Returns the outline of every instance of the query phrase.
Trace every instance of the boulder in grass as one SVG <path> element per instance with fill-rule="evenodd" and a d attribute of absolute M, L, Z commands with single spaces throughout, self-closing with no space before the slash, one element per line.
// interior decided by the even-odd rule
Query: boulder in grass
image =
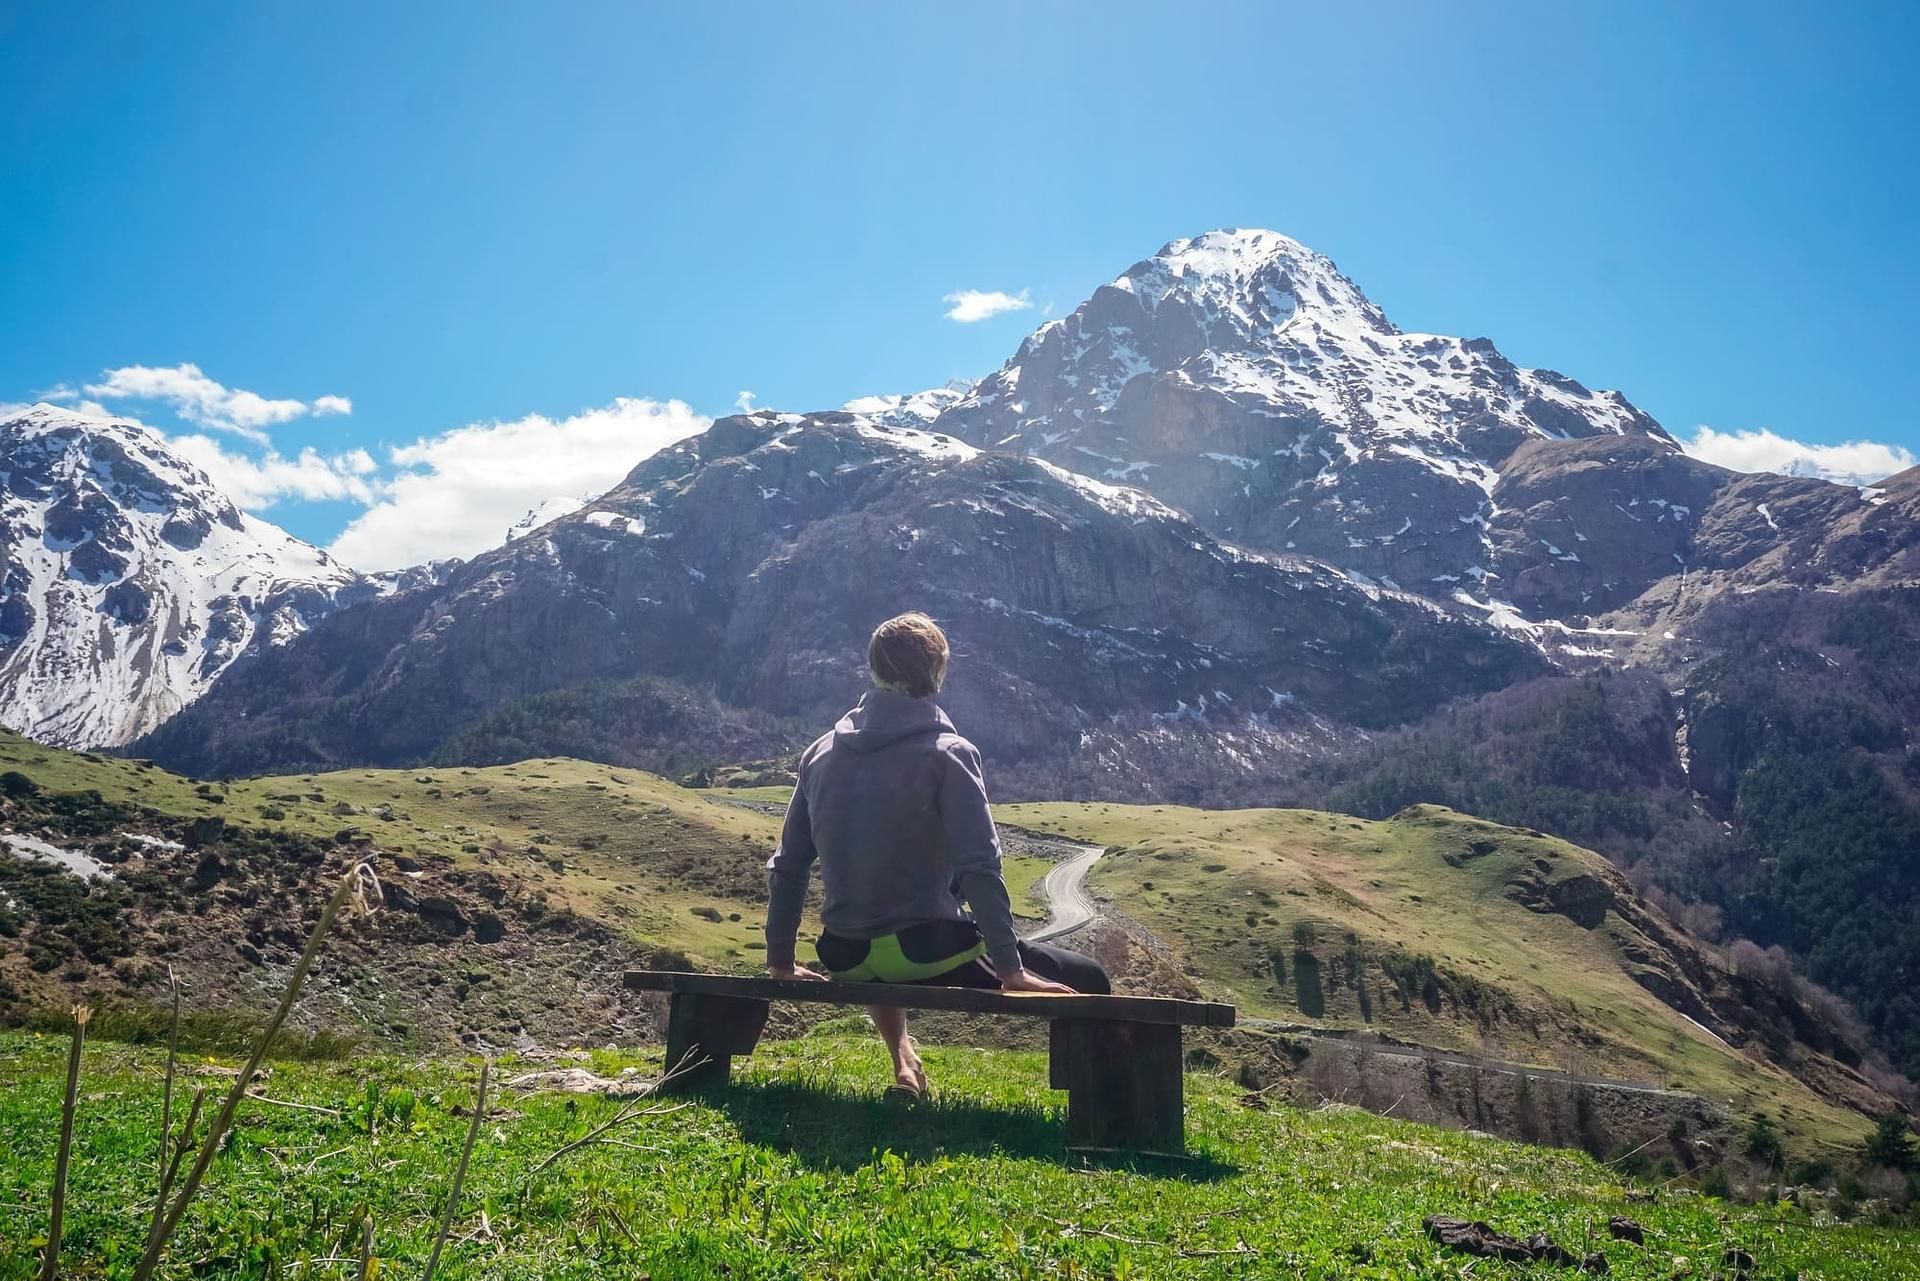
<path fill-rule="evenodd" d="M 1499 1232 L 1484 1222 L 1462 1220 L 1445 1216 L 1433 1215 L 1423 1220 L 1423 1225 L 1429 1237 L 1448 1248 L 1479 1256 L 1518 1262 L 1530 1262 L 1535 1258 L 1531 1245 Z"/>
<path fill-rule="evenodd" d="M 1597 1253 L 1581 1258 L 1556 1242 L 1542 1231 L 1523 1241 L 1498 1231 L 1485 1222 L 1463 1220 L 1434 1214 L 1422 1221 L 1428 1236 L 1448 1248 L 1482 1257 L 1518 1262 L 1543 1262 L 1565 1267 L 1579 1267 L 1590 1273 L 1607 1273 L 1611 1267 L 1605 1256 Z"/>
<path fill-rule="evenodd" d="M 1561 1266 L 1573 1267 L 1582 1264 L 1581 1259 L 1553 1240 L 1545 1232 L 1533 1234 L 1525 1243 L 1535 1261 L 1546 1262 Z"/>

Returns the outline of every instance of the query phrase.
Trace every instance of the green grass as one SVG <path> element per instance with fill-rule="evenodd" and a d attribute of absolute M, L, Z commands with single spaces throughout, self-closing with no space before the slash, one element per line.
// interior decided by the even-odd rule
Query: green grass
<path fill-rule="evenodd" d="M 1251 1110 L 1231 1082 L 1199 1073 L 1187 1079 L 1192 1160 L 1087 1165 L 1062 1151 L 1060 1096 L 1047 1090 L 1041 1054 L 933 1047 L 926 1054 L 940 1097 L 937 1106 L 903 1112 L 876 1097 L 885 1076 L 879 1045 L 844 1021 L 800 1041 L 772 1042 L 736 1065 L 735 1087 L 620 1132 L 628 1146 L 585 1148 L 535 1177 L 539 1160 L 613 1114 L 617 1104 L 601 1098 L 500 1092 L 480 1136 L 443 1278 L 1125 1278 L 1130 1277 L 1517 1278 L 1545 1272 L 1451 1255 L 1424 1239 L 1419 1221 L 1430 1212 L 1485 1219 L 1522 1236 L 1544 1229 L 1572 1250 L 1604 1250 L 1617 1278 L 1708 1277 L 1730 1244 L 1755 1253 L 1761 1279 L 1920 1276 L 1920 1233 L 1853 1226 L 1814 1228 L 1794 1210 L 1738 1207 L 1680 1192 L 1631 1205 L 1618 1178 L 1586 1157 L 1342 1111 Z M 273 1098 L 332 1110 L 326 1113 L 250 1103 L 169 1255 L 171 1277 L 350 1276 L 359 1220 L 370 1210 L 383 1274 L 416 1276 L 428 1250 L 477 1072 L 473 1063 L 372 1059 L 336 1064 L 278 1063 L 266 1087 Z M 78 1117 L 64 1268 L 71 1277 L 120 1274 L 135 1254 L 152 1185 L 160 1051 L 91 1044 Z M 34 1276 L 57 1125 L 64 1038 L 0 1034 L 0 1280 Z M 1605 1217 L 1626 1213 L 1650 1230 L 1646 1249 L 1607 1239 Z M 632 1063 L 657 1072 L 659 1055 L 583 1054 L 603 1074 Z M 531 1065 L 503 1062 L 497 1083 Z"/>
<path fill-rule="evenodd" d="M 784 808 L 792 798 L 794 788 L 790 785 L 761 785 L 763 786 L 701 789 L 705 794 L 759 804 L 774 804 Z"/>
<path fill-rule="evenodd" d="M 1003 873 L 1015 915 L 1044 919 L 1049 911 L 1040 893 L 1040 885 L 1045 876 L 1055 865 L 1052 860 L 1028 855 L 1008 855 L 1003 858 Z"/>

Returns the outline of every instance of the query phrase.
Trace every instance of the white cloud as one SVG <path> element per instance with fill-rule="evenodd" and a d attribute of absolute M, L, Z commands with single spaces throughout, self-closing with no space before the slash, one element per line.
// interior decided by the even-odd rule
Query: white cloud
<path fill-rule="evenodd" d="M 112 413 L 97 401 L 83 398 L 77 390 L 64 383 L 59 383 L 37 394 L 39 400 L 64 406 L 77 413 L 95 417 L 115 417 Z"/>
<path fill-rule="evenodd" d="M 1681 442 L 1687 453 L 1704 461 L 1741 472 L 1769 472 L 1786 475 L 1818 477 L 1852 485 L 1866 485 L 1916 465 L 1916 456 L 1904 446 L 1866 441 L 1854 441 L 1837 444 L 1811 444 L 1783 437 L 1768 429 L 1720 431 L 1701 424 L 1691 439 Z"/>
<path fill-rule="evenodd" d="M 736 408 L 743 413 L 751 412 L 753 408 L 753 403 L 756 398 L 756 394 L 750 390 L 742 390 L 739 393 L 734 403 Z"/>
<path fill-rule="evenodd" d="M 309 446 L 292 459 L 270 450 L 259 459 L 230 451 L 219 440 L 201 433 L 169 437 L 169 445 L 206 472 L 213 483 L 243 508 L 256 511 L 269 507 L 284 497 L 312 501 L 345 500 L 371 506 L 379 498 L 378 465 L 366 450 L 358 448 L 325 457 Z"/>
<path fill-rule="evenodd" d="M 379 501 L 349 525 L 328 548 L 339 559 L 364 571 L 399 568 L 441 558 L 471 555 L 501 543 L 508 528 L 528 512 L 546 502 L 600 494 L 619 482 L 635 465 L 663 447 L 704 430 L 712 422 L 680 402 L 624 398 L 558 421 L 537 415 L 507 422 L 474 423 L 391 450 L 389 461 L 402 471 L 379 485 Z"/>
<path fill-rule="evenodd" d="M 968 289 L 944 295 L 942 301 L 952 305 L 945 314 L 947 318 L 960 323 L 975 323 L 1006 312 L 1030 309 L 1029 291 L 1024 289 L 1015 295 L 999 291 L 983 291 Z"/>
<path fill-rule="evenodd" d="M 311 404 L 292 398 L 270 399 L 243 389 L 229 388 L 208 377 L 196 364 L 185 363 L 171 367 L 128 366 L 104 371 L 99 381 L 85 385 L 86 394 L 103 399 L 158 401 L 169 405 L 182 419 L 207 428 L 236 434 L 262 444 L 267 440 L 264 428 L 311 414 L 350 414 L 352 401 L 337 395 L 321 396 Z"/>

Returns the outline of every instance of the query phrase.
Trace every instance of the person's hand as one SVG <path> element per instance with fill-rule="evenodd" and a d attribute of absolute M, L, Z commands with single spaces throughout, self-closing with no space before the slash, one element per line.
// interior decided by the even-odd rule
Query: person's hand
<path fill-rule="evenodd" d="M 771 977 L 786 979 L 798 979 L 820 981 L 827 981 L 829 977 L 806 967 L 795 964 L 784 967 L 769 966 Z"/>
<path fill-rule="evenodd" d="M 1061 995 L 1076 995 L 1075 990 L 1067 985 L 1048 979 L 1022 967 L 999 977 L 1003 991 Z"/>

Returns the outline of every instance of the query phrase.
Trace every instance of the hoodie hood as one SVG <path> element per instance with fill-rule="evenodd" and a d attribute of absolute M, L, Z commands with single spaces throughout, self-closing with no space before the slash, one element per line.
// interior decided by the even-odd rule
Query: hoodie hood
<path fill-rule="evenodd" d="M 944 712 L 928 698 L 915 698 L 885 690 L 875 690 L 868 693 L 834 725 L 834 745 L 862 754 L 871 753 L 906 738 L 928 733 L 954 732 L 954 726 Z"/>

